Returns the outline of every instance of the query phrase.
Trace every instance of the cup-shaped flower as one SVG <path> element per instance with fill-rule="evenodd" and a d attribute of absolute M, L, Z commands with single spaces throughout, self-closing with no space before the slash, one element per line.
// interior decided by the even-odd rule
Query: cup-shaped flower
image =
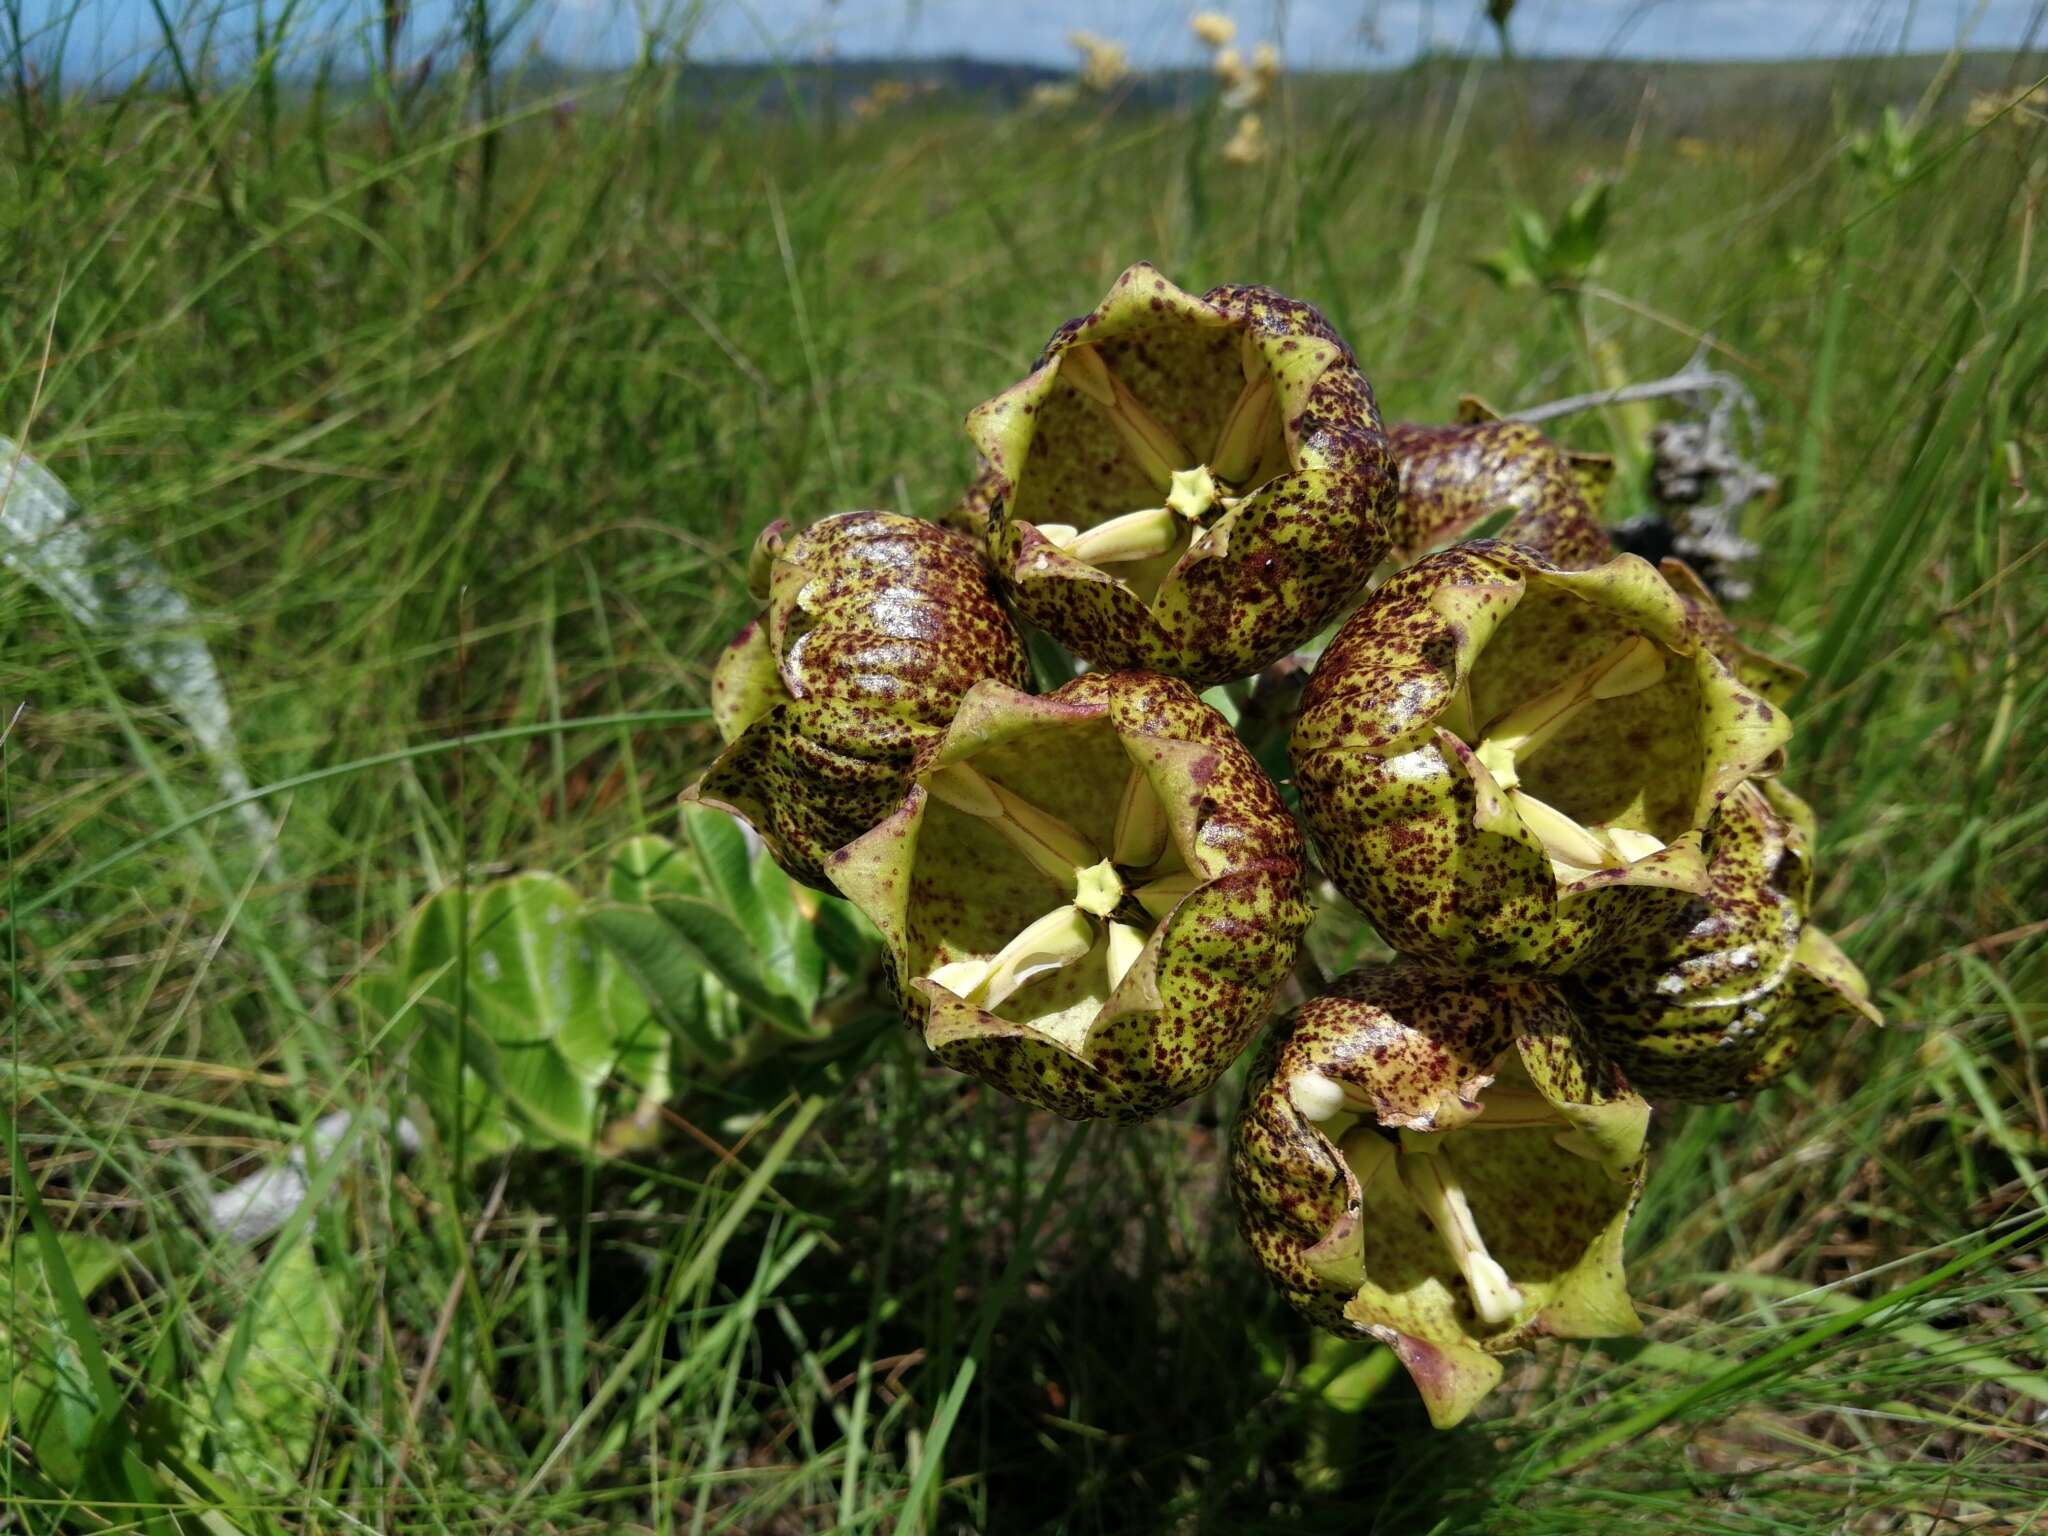
<path fill-rule="evenodd" d="M 978 460 L 975 475 L 954 503 L 939 513 L 936 519 L 941 525 L 971 539 L 978 549 L 985 545 L 991 522 L 1001 499 L 1002 489 L 1000 479 L 986 463 Z"/>
<path fill-rule="evenodd" d="M 712 713 L 727 747 L 686 796 L 727 810 L 752 824 L 782 868 L 805 883 L 830 892 L 824 860 L 893 811 L 903 795 L 918 745 L 939 734 L 966 693 L 983 679 L 1021 685 L 1029 675 L 1023 644 L 995 595 L 975 544 L 934 524 L 881 511 L 837 513 L 794 535 L 779 521 L 760 534 L 750 567 L 750 587 L 766 609 L 730 643 L 713 672 Z"/>
<path fill-rule="evenodd" d="M 1383 551 L 1395 480 L 1373 394 L 1350 351 L 1312 307 L 1262 287 L 1225 286 L 1196 298 L 1141 263 L 1124 272 L 1100 306 L 1057 330 L 1027 377 L 969 414 L 967 430 L 995 475 L 1000 504 L 988 530 L 991 561 L 1019 611 L 1077 654 L 1100 666 L 1141 668 L 1207 683 L 1249 675 L 1311 637 L 1364 587 Z"/>
<path fill-rule="evenodd" d="M 1452 976 L 1406 961 L 1350 973 L 1271 1030 L 1255 1061 L 1233 1138 L 1230 1169 L 1243 1235 L 1264 1272 L 1299 1311 L 1337 1334 L 1382 1340 L 1404 1363 L 1439 1428 L 1458 1422 L 1502 1377 L 1499 1357 L 1540 1336 L 1591 1338 L 1637 1332 L 1623 1271 L 1623 1231 L 1641 1184 L 1649 1109 L 1593 1045 L 1551 982 Z"/>
<path fill-rule="evenodd" d="M 1514 545 L 1480 540 L 1429 556 L 1391 578 L 1344 625 L 1316 666 L 1290 744 L 1302 806 L 1327 873 L 1398 951 L 1489 974 L 1564 972 L 1656 912 L 1641 899 L 1656 888 L 1706 889 L 1703 829 L 1717 805 L 1744 780 L 1777 771 L 1790 723 L 1702 645 L 1676 595 L 1648 563 L 1629 555 L 1585 571 L 1565 571 Z"/>
<path fill-rule="evenodd" d="M 1805 803 L 1775 783 L 1745 784 L 1725 800 L 1707 829 L 1708 881 L 1705 893 L 1664 892 L 1653 897 L 1662 919 L 1624 938 L 1566 980 L 1568 992 L 1590 1032 L 1640 1092 L 1659 1098 L 1711 1102 L 1752 1093 L 1780 1077 L 1822 1028 L 1859 1016 L 1881 1024 L 1862 975 L 1826 934 L 1807 921 L 1812 882 L 1813 819 Z"/>
<path fill-rule="evenodd" d="M 833 856 L 827 868 L 836 886 L 874 922 L 888 943 L 905 1012 L 940 1059 L 1023 1100 L 1070 1118 L 1143 1119 L 1208 1088 L 1250 1040 L 1291 968 L 1312 911 L 1303 892 L 1301 836 L 1274 787 L 1222 718 L 1181 681 L 1129 671 L 1086 674 L 1042 698 L 990 681 L 971 689 L 948 731 L 920 752 L 910 789 L 894 815 Z"/>
<path fill-rule="evenodd" d="M 1805 680 L 1805 670 L 1752 646 L 1742 639 L 1711 589 L 1689 563 L 1673 556 L 1660 560 L 1658 567 L 1686 610 L 1690 627 L 1704 646 L 1729 666 L 1739 680 L 1776 705 L 1783 706 Z"/>
<path fill-rule="evenodd" d="M 1505 420 L 1479 400 L 1462 399 L 1457 424 L 1446 427 L 1394 422 L 1387 431 L 1400 474 L 1400 494 L 1391 527 L 1393 556 L 1404 563 L 1434 548 L 1466 538 L 1491 516 L 1507 515 L 1494 536 L 1529 549 L 1564 568 L 1581 569 L 1608 561 L 1615 552 L 1599 516 L 1615 468 L 1610 457 L 1567 450 L 1529 424 Z"/>

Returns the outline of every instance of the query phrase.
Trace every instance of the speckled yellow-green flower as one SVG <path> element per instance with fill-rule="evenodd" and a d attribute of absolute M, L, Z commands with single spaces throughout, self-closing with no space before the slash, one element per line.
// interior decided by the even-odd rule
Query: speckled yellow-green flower
<path fill-rule="evenodd" d="M 1318 662 L 1292 736 L 1291 753 L 1303 810 L 1326 872 L 1396 950 L 1468 970 L 1499 974 L 1563 973 L 1660 913 L 1645 892 L 1707 889 L 1703 829 L 1717 807 L 1743 781 L 1777 771 L 1790 723 L 1704 646 L 1678 597 L 1650 564 L 1628 555 L 1585 571 L 1566 571 L 1513 544 L 1481 540 L 1432 555 L 1390 578 L 1345 624 Z"/>
<path fill-rule="evenodd" d="M 933 524 L 880 511 L 837 513 L 794 535 L 779 521 L 759 535 L 749 568 L 750 588 L 766 610 L 730 643 L 713 672 L 712 713 L 727 748 L 685 796 L 729 811 L 753 825 L 778 863 L 796 879 L 829 892 L 825 858 L 893 812 L 905 792 L 914 752 L 943 729 L 968 690 L 985 679 L 1021 686 L 1029 676 L 1022 642 L 996 597 L 975 544 Z"/>
<path fill-rule="evenodd" d="M 1080 656 L 1100 666 L 1142 668 L 1206 684 L 1249 675 L 1310 638 L 1363 589 L 1383 553 L 1396 482 L 1377 406 L 1350 350 L 1311 306 L 1261 287 L 1223 286 L 1194 297 L 1142 263 L 1124 272 L 1099 307 L 1056 330 L 1028 377 L 970 413 L 967 430 L 993 473 L 990 559 L 1020 613 Z"/>
<path fill-rule="evenodd" d="M 956 502 L 942 511 L 936 519 L 940 524 L 973 540 L 979 548 L 985 545 L 991 525 L 1001 501 L 1002 489 L 1000 478 L 986 462 L 977 460 L 976 473 Z"/>
<path fill-rule="evenodd" d="M 1726 799 L 1707 830 L 1708 886 L 1704 894 L 1662 893 L 1661 921 L 1616 944 L 1567 980 L 1568 992 L 1589 1030 L 1639 1091 L 1658 1098 L 1711 1102 L 1753 1093 L 1779 1078 L 1821 1031 L 1859 1016 L 1881 1025 L 1862 975 L 1825 933 L 1807 921 L 1812 881 L 1813 818 L 1805 804 L 1775 782 L 1743 785 Z"/>
<path fill-rule="evenodd" d="M 1727 664 L 1739 679 L 1775 705 L 1784 706 L 1807 676 L 1803 669 L 1748 644 L 1740 636 L 1709 587 L 1689 563 L 1673 556 L 1659 561 L 1659 569 L 1686 609 L 1689 625 L 1702 644 Z"/>
<path fill-rule="evenodd" d="M 1527 548 L 1562 567 L 1580 569 L 1605 562 L 1615 553 L 1599 516 L 1614 470 L 1611 457 L 1566 450 L 1530 424 L 1506 420 L 1478 399 L 1462 399 L 1456 426 L 1392 423 L 1387 432 L 1400 473 L 1401 489 L 1391 527 L 1392 557 L 1404 563 L 1432 549 L 1465 538 L 1491 517 L 1506 515 L 1494 536 Z"/>
<path fill-rule="evenodd" d="M 895 814 L 832 857 L 827 869 L 837 888 L 873 921 L 888 944 L 906 1013 L 939 1058 L 1017 1098 L 1070 1118 L 1144 1119 L 1207 1089 L 1249 1042 L 1290 970 L 1312 913 L 1303 890 L 1301 835 L 1274 787 L 1222 718 L 1181 681 L 1128 670 L 1085 675 L 1041 698 L 992 681 L 971 689 L 947 733 L 921 749 L 910 789 Z"/>
<path fill-rule="evenodd" d="M 1458 1423 L 1502 1378 L 1500 1358 L 1540 1337 L 1594 1338 L 1638 1332 L 1623 1270 L 1623 1233 L 1642 1181 L 1649 1109 L 1594 1046 L 1551 982 L 1460 977 L 1401 961 L 1348 974 L 1272 1029 L 1253 1066 L 1231 1146 L 1231 1176 L 1243 1234 L 1262 1269 L 1296 1309 L 1333 1333 L 1385 1342 L 1403 1362 L 1439 1428 Z"/>

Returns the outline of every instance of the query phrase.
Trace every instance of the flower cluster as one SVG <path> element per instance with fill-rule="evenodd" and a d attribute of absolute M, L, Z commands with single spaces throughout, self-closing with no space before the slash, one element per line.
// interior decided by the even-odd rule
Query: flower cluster
<path fill-rule="evenodd" d="M 1393 1348 L 1439 1424 L 1456 1423 L 1502 1376 L 1500 1357 L 1540 1337 L 1597 1337 L 1636 1329 L 1622 1264 L 1625 1227 L 1646 1173 L 1648 1099 L 1726 1099 L 1768 1086 L 1830 1020 L 1877 1017 L 1854 965 L 1811 922 L 1812 814 L 1780 785 L 1797 671 L 1743 645 L 1708 590 L 1684 565 L 1613 554 L 1599 514 L 1613 466 L 1471 404 L 1455 426 L 1385 426 L 1357 358 L 1314 307 L 1258 286 L 1186 292 L 1139 264 L 1090 312 L 1056 329 L 1024 377 L 968 414 L 983 471 L 942 524 L 862 511 L 761 535 L 750 577 L 763 610 L 719 662 L 712 703 L 726 748 L 691 794 L 746 818 L 792 876 L 851 900 L 881 933 L 901 1007 L 939 1061 L 1019 1099 L 1066 1117 L 1141 1121 L 1214 1087 L 1290 987 L 1297 1003 L 1256 1053 L 1233 1139 L 1230 1174 L 1248 1247 L 1288 1301 L 1319 1325 Z M 1205 688 L 1299 672 L 1298 650 L 1332 627 L 1290 726 L 1295 809 Z M 1323 985 L 1301 951 L 1313 915 L 1310 840 L 1323 873 L 1396 955 Z M 1022 624 L 1083 664 L 1033 691 Z M 1197 31 L 1226 45 L 1223 19 L 1203 16 Z"/>
<path fill-rule="evenodd" d="M 1127 50 L 1122 44 L 1088 30 L 1076 30 L 1068 34 L 1067 42 L 1080 55 L 1075 76 L 1070 80 L 1040 82 L 1030 93 L 1028 104 L 1037 109 L 1057 109 L 1072 106 L 1086 94 L 1097 97 L 1105 96 L 1123 86 L 1131 76 Z"/>
<path fill-rule="evenodd" d="M 1212 68 L 1222 88 L 1223 107 L 1239 114 L 1235 130 L 1220 152 L 1223 159 L 1232 164 L 1251 165 L 1264 159 L 1268 151 L 1263 122 L 1256 111 L 1273 95 L 1281 73 L 1280 53 L 1273 43 L 1261 41 L 1253 48 L 1249 60 L 1235 44 L 1236 25 L 1228 15 L 1214 11 L 1200 11 L 1191 18 L 1190 26 L 1197 39 L 1212 50 Z"/>

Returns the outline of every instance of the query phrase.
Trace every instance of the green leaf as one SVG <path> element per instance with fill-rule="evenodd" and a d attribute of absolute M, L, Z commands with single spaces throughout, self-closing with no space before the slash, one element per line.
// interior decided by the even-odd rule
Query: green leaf
<path fill-rule="evenodd" d="M 1567 213 L 1566 225 L 1574 234 L 1598 242 L 1603 236 L 1611 204 L 1612 182 L 1602 179 L 1592 183 L 1575 198 Z"/>
<path fill-rule="evenodd" d="M 736 821 L 727 813 L 688 803 L 681 808 L 684 830 L 707 885 L 705 895 L 725 909 L 758 951 L 767 951 L 774 941 L 771 925 L 757 895 L 751 859 L 744 834 Z"/>
<path fill-rule="evenodd" d="M 607 889 L 612 902 L 645 904 L 657 893 L 692 896 L 704 895 L 704 881 L 690 851 L 678 847 L 672 840 L 654 835 L 645 835 L 626 840 L 612 856 Z"/>
<path fill-rule="evenodd" d="M 682 1036 L 688 1046 L 708 1062 L 721 1063 L 732 1057 L 731 1042 L 718 1031 L 706 986 L 720 985 L 708 976 L 696 949 L 684 941 L 676 929 L 646 904 L 621 902 L 597 905 L 586 910 L 584 924 L 601 941 L 651 1005 L 652 1015 Z"/>
<path fill-rule="evenodd" d="M 614 1021 L 605 1013 L 598 972 L 598 952 L 580 928 L 581 897 L 567 882 L 547 873 L 527 873 L 487 885 L 473 901 L 470 1000 L 500 1045 L 549 1041 L 578 1078 L 595 1086 L 609 1069 Z"/>
<path fill-rule="evenodd" d="M 756 864 L 756 888 L 774 938 L 763 957 L 763 966 L 772 986 L 794 998 L 808 1020 L 824 987 L 825 957 L 811 921 L 799 905 L 794 881 L 768 858 L 762 858 Z"/>
<path fill-rule="evenodd" d="M 700 897 L 705 884 L 691 852 L 662 837 L 647 834 L 624 842 L 613 856 L 608 883 L 610 902 L 585 907 L 584 925 L 610 951 L 620 975 L 630 978 L 649 1007 L 649 1029 L 642 1029 L 634 1040 L 621 1040 L 620 1074 L 639 1082 L 634 1054 L 653 1049 L 654 1026 L 674 1031 L 700 1056 L 715 1063 L 729 1059 L 729 1045 L 713 1028 L 714 1009 L 707 989 L 721 987 L 705 970 L 696 953 L 647 905 L 655 894 Z M 664 1082 L 668 1063 L 661 1063 Z"/>
<path fill-rule="evenodd" d="M 670 1072 L 670 1034 L 635 977 L 616 958 L 589 924 L 587 911 L 580 920 L 588 941 L 604 947 L 604 957 L 598 961 L 599 990 L 605 1011 L 613 1021 L 611 1075 L 640 1089 L 643 1096 L 665 1101 L 674 1092 Z"/>
<path fill-rule="evenodd" d="M 1473 258 L 1473 265 L 1504 289 L 1512 291 L 1538 287 L 1538 278 L 1519 254 L 1509 249 L 1501 249 Z"/>
<path fill-rule="evenodd" d="M 258 1287 L 256 1314 L 245 1323 L 250 1339 L 234 1361 L 233 1331 L 225 1332 L 200 1370 L 210 1399 L 228 1404 L 220 1423 L 210 1427 L 219 1453 L 242 1479 L 255 1486 L 295 1486 L 296 1473 L 311 1451 L 341 1333 L 341 1280 L 323 1271 L 309 1242 L 299 1241 L 286 1253 L 271 1257 L 265 1282 Z M 233 1360 L 235 1373 L 231 1383 L 224 1379 Z"/>
<path fill-rule="evenodd" d="M 1611 183 L 1600 181 L 1587 188 L 1571 205 L 1551 240 L 1549 261 L 1556 276 L 1582 277 L 1591 271 L 1599 257 L 1609 213 Z"/>
<path fill-rule="evenodd" d="M 1510 208 L 1510 225 L 1511 239 L 1516 250 L 1532 269 L 1540 269 L 1548 252 L 1553 233 L 1540 214 L 1529 206 L 1517 204 Z"/>
<path fill-rule="evenodd" d="M 33 1446 L 40 1467 L 63 1485 L 75 1486 L 84 1473 L 100 1417 L 101 1399 L 78 1346 L 66 1331 L 66 1318 L 53 1291 L 41 1244 L 24 1244 L 12 1251 L 0 1244 L 0 1352 L 11 1362 L 11 1382 L 0 1403 L 0 1423 Z M 55 1246 L 80 1301 L 87 1300 L 120 1270 L 124 1252 L 116 1244 L 87 1234 L 53 1234 Z M 10 1323 L 20 1329 L 18 1337 L 9 1333 Z"/>
<path fill-rule="evenodd" d="M 410 1067 L 414 1090 L 426 1101 L 447 1136 L 459 1117 L 463 1124 L 465 1149 L 470 1157 L 488 1156 L 511 1149 L 522 1141 L 520 1128 L 510 1116 L 507 1094 L 495 1044 L 471 1017 L 465 1024 L 447 999 L 432 994 L 420 1000 L 416 1012 L 426 1023 L 411 1054 Z"/>
<path fill-rule="evenodd" d="M 880 953 L 881 940 L 872 924 L 849 903 L 839 898 L 820 896 L 814 928 L 818 941 L 830 962 L 845 977 L 857 979 L 865 976 Z"/>
<path fill-rule="evenodd" d="M 50 1220 L 38 1186 L 22 1152 L 17 1125 L 9 1111 L 0 1108 L 0 1132 L 18 1198 L 24 1204 L 35 1235 L 50 1312 L 60 1329 L 48 1330 L 54 1341 L 49 1354 L 53 1375 L 63 1394 L 59 1420 L 66 1445 L 76 1451 L 83 1476 L 86 1462 L 119 1461 L 130 1439 L 120 1411 L 121 1401 L 95 1325 L 85 1306 L 85 1295 L 69 1258 L 72 1251 L 91 1258 L 94 1250 L 69 1248 Z M 89 1265 L 84 1278 L 92 1279 L 99 1265 Z M 112 1271 L 99 1271 L 100 1284 Z"/>
<path fill-rule="evenodd" d="M 814 1037 L 807 1012 L 792 997 L 770 984 L 760 969 L 759 951 L 729 914 L 706 900 L 678 897 L 657 897 L 653 904 L 655 911 L 672 926 L 697 953 L 700 959 L 746 1006 L 789 1033 L 808 1039 Z"/>
<path fill-rule="evenodd" d="M 478 1153 L 501 1150 L 518 1139 L 506 1116 L 553 1139 L 587 1146 L 598 1128 L 600 1089 L 615 1070 L 650 1093 L 667 1093 L 666 1033 L 657 1028 L 647 995 L 586 922 L 581 899 L 572 887 L 552 874 L 529 872 L 484 886 L 470 896 L 467 992 L 457 978 L 460 891 L 443 892 L 422 909 L 406 953 L 416 979 L 441 972 L 421 1006 L 430 1024 L 415 1053 L 415 1070 L 428 1097 L 445 1115 L 455 1104 L 458 1044 L 467 1059 L 459 1099 Z"/>

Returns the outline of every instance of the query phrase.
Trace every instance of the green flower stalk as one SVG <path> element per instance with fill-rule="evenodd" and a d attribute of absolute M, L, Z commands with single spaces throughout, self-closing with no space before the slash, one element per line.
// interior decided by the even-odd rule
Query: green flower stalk
<path fill-rule="evenodd" d="M 1144 1119 L 1207 1089 L 1247 1044 L 1292 966 L 1312 912 L 1302 889 L 1302 838 L 1273 786 L 1219 715 L 1182 682 L 1142 672 L 1090 673 L 1041 698 L 992 681 L 970 690 L 949 730 L 921 751 L 908 793 L 892 816 L 833 856 L 827 869 L 836 887 L 874 922 L 888 944 L 906 1013 L 941 1060 L 1016 1097 L 1069 1118 Z"/>
<path fill-rule="evenodd" d="M 1230 1149 L 1232 1184 L 1243 1234 L 1261 1268 L 1295 1308 L 1333 1333 L 1385 1342 L 1403 1362 L 1439 1428 L 1457 1423 L 1502 1379 L 1500 1357 L 1540 1337 L 1591 1338 L 1638 1332 L 1623 1273 L 1623 1232 L 1642 1183 L 1649 1109 L 1593 1044 L 1550 982 L 1452 977 L 1409 961 L 1352 972 L 1271 1031 L 1254 1064 Z"/>
<path fill-rule="evenodd" d="M 1433 548 L 1465 538 L 1490 516 L 1509 514 L 1495 536 L 1529 549 L 1563 568 L 1582 569 L 1609 561 L 1615 551 L 1599 517 L 1615 469 L 1611 457 L 1568 451 L 1529 424 L 1505 420 L 1478 399 L 1462 399 L 1456 426 L 1394 423 L 1387 432 L 1400 471 L 1401 488 L 1391 532 L 1394 557 L 1404 563 Z"/>
<path fill-rule="evenodd" d="M 1396 482 L 1373 393 L 1350 351 L 1313 307 L 1260 287 L 1218 287 L 1196 298 L 1142 264 L 1127 269 L 1098 308 L 1056 331 L 1028 377 L 971 412 L 966 428 L 995 477 L 982 495 L 996 504 L 988 531 L 990 558 L 1019 612 L 1082 657 L 1103 667 L 1140 667 L 1206 684 L 1249 675 L 1313 636 L 1364 588 L 1383 553 Z"/>
<path fill-rule="evenodd" d="M 1311 677 L 1290 745 L 1303 810 L 1328 875 L 1396 950 L 1467 970 L 1498 974 L 1563 973 L 1659 912 L 1643 895 L 1659 889 L 1705 892 L 1704 827 L 1718 805 L 1744 780 L 1776 772 L 1791 725 L 1703 645 L 1678 597 L 1648 563 L 1628 555 L 1586 571 L 1566 571 L 1514 545 L 1483 540 L 1429 556 L 1390 579 L 1341 628 Z"/>
<path fill-rule="evenodd" d="M 1639 1091 L 1660 1098 L 1709 1102 L 1753 1093 L 1779 1078 L 1822 1029 L 1858 1016 L 1881 1025 L 1862 975 L 1826 934 L 1806 921 L 1812 884 L 1813 818 L 1805 803 L 1775 783 L 1744 784 L 1724 801 L 1708 830 L 1709 881 L 1704 894 L 1661 893 L 1661 922 L 1637 931 L 1567 980 L 1570 993 L 1589 1030 Z"/>
<path fill-rule="evenodd" d="M 712 713 L 727 748 L 685 796 L 726 810 L 752 824 L 778 863 L 796 879 L 829 893 L 826 858 L 888 815 L 902 798 L 918 746 L 939 735 L 970 688 L 986 679 L 1022 686 L 1029 674 L 1023 644 L 990 587 L 987 571 L 974 544 L 933 524 L 884 512 L 860 511 L 834 515 L 793 536 L 784 521 L 765 529 L 754 547 L 749 586 L 766 610 L 730 643 L 713 672 Z"/>

